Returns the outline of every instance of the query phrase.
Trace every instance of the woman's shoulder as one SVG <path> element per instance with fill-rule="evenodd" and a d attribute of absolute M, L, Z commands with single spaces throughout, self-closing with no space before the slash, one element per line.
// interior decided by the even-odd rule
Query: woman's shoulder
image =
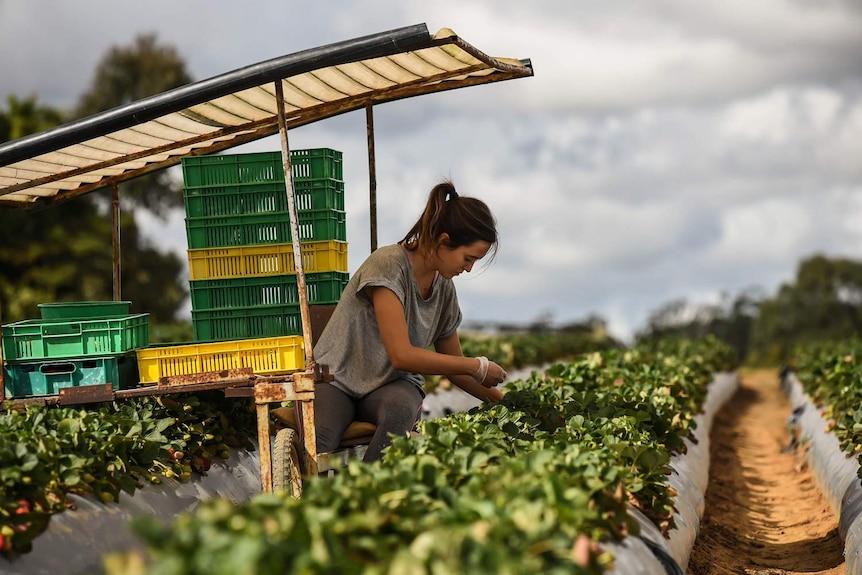
<path fill-rule="evenodd" d="M 403 248 L 396 243 L 391 245 L 383 246 L 374 251 L 366 258 L 361 267 L 374 269 L 398 267 L 402 267 L 407 263 L 407 259 L 403 252 Z"/>

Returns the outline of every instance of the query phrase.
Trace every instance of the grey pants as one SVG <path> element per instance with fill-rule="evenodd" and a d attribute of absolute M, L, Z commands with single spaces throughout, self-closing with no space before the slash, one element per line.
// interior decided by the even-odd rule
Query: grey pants
<path fill-rule="evenodd" d="M 416 422 L 425 396 L 416 385 L 405 380 L 397 380 L 389 383 L 361 398 L 354 398 L 328 383 L 320 383 L 316 385 L 314 403 L 316 440 L 318 452 L 327 452 L 336 450 L 349 423 L 356 420 L 373 423 L 378 426 L 364 457 L 364 461 L 368 462 L 380 459 L 384 448 L 392 442 L 388 434 L 403 435 L 412 429 Z"/>

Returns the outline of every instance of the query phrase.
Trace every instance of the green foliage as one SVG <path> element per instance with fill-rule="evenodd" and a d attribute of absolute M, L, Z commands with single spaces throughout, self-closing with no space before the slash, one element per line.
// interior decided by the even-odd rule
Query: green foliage
<path fill-rule="evenodd" d="M 147 397 L 89 408 L 61 408 L 29 407 L 23 411 L 10 410 L 0 415 L 0 520 L 6 546 L 0 549 L 7 557 L 30 551 L 32 540 L 46 528 L 50 515 L 66 510 L 68 493 L 89 494 L 104 502 L 119 500 L 121 492 L 132 493 L 147 481 L 158 483 L 166 476 L 188 481 L 193 471 L 204 472 L 216 457 L 226 457 L 228 447 L 250 446 L 248 437 L 255 432 L 254 415 L 246 402 L 226 399 L 220 391 L 196 395 Z"/>
<path fill-rule="evenodd" d="M 17 139 L 33 133 L 44 131 L 58 125 L 62 120 L 62 115 L 60 111 L 49 107 L 39 105 L 35 95 L 24 99 L 20 99 L 10 94 L 7 98 L 7 111 L 0 114 L 0 142 Z"/>
<path fill-rule="evenodd" d="M 517 574 L 549 573 L 602 574 L 612 557 L 594 550 L 583 557 L 574 552 L 575 542 L 586 534 L 592 541 L 615 540 L 640 529 L 627 507 L 631 500 L 666 531 L 673 528 L 674 490 L 666 484 L 671 454 L 685 450 L 683 439 L 691 434 L 713 372 L 726 370 L 733 351 L 714 340 L 698 342 L 664 342 L 653 348 L 592 353 L 510 385 L 503 401 L 422 423 L 419 437 L 396 437 L 380 462 L 365 464 L 355 461 L 331 478 L 307 478 L 300 501 L 283 494 L 262 495 L 237 506 L 221 498 L 205 501 L 194 513 L 182 514 L 170 526 L 155 518 L 140 518 L 134 526 L 150 547 L 148 565 L 131 555 L 116 555 L 105 561 L 108 573 L 210 574 L 246 572 L 261 575 L 287 573 L 494 573 Z"/>
<path fill-rule="evenodd" d="M 60 206 L 39 211 L 22 213 L 15 210 L 0 210 L 0 305 L 3 311 L 2 322 L 39 317 L 38 303 L 112 299 L 112 235 L 110 218 L 104 216 L 95 205 L 86 198 L 78 198 Z M 182 262 L 175 253 L 164 254 L 142 244 L 131 213 L 121 216 L 121 291 L 123 298 L 132 301 L 132 313 L 151 313 L 155 323 L 173 320 L 187 295 L 187 289 L 179 281 L 182 271 Z"/>
<path fill-rule="evenodd" d="M 844 340 L 837 340 L 808 343 L 795 347 L 792 362 L 796 374 L 803 388 L 817 406 L 822 409 L 821 416 L 828 421 L 826 431 L 833 432 L 839 442 L 839 448 L 849 456 L 855 455 L 861 466 L 862 464 L 862 340 L 855 338 Z M 858 476 L 862 477 L 862 466 Z"/>
<path fill-rule="evenodd" d="M 532 366 L 539 367 L 548 363 L 574 357 L 583 353 L 619 347 L 618 342 L 605 336 L 595 336 L 591 333 L 558 331 L 543 331 L 545 332 L 511 333 L 496 335 L 487 335 L 463 333 L 458 334 L 464 355 L 470 357 L 486 356 L 507 370 Z M 438 388 L 444 378 L 440 376 L 428 376 L 423 387 L 427 393 L 431 393 Z"/>

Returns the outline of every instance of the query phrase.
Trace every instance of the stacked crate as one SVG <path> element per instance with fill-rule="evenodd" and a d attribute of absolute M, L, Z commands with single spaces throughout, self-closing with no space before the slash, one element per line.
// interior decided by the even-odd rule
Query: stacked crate
<path fill-rule="evenodd" d="M 56 395 L 64 388 L 103 384 L 110 384 L 113 390 L 133 388 L 138 384 L 138 373 L 135 350 L 149 346 L 149 314 L 128 314 L 129 302 L 71 302 L 54 304 L 40 304 L 42 318 L 19 321 L 2 326 L 5 393 L 7 398 L 19 398 L 33 396 Z"/>
<path fill-rule="evenodd" d="M 281 152 L 189 157 L 182 159 L 193 329 L 196 342 L 215 342 L 302 334 L 299 299 Z M 341 153 L 330 148 L 291 151 L 291 160 L 302 256 L 309 304 L 335 304 L 348 280 L 344 188 Z"/>

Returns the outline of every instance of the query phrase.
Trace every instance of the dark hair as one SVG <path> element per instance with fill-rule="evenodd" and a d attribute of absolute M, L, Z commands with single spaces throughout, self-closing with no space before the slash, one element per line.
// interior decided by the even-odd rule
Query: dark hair
<path fill-rule="evenodd" d="M 439 237 L 445 233 L 449 239 L 443 245 L 451 249 L 469 245 L 480 240 L 491 243 L 492 260 L 498 243 L 496 221 L 487 205 L 479 199 L 459 196 L 452 182 L 447 180 L 436 185 L 430 192 L 426 206 L 421 216 L 402 240 L 407 250 L 417 250 L 424 253 L 430 253 L 436 248 Z"/>

